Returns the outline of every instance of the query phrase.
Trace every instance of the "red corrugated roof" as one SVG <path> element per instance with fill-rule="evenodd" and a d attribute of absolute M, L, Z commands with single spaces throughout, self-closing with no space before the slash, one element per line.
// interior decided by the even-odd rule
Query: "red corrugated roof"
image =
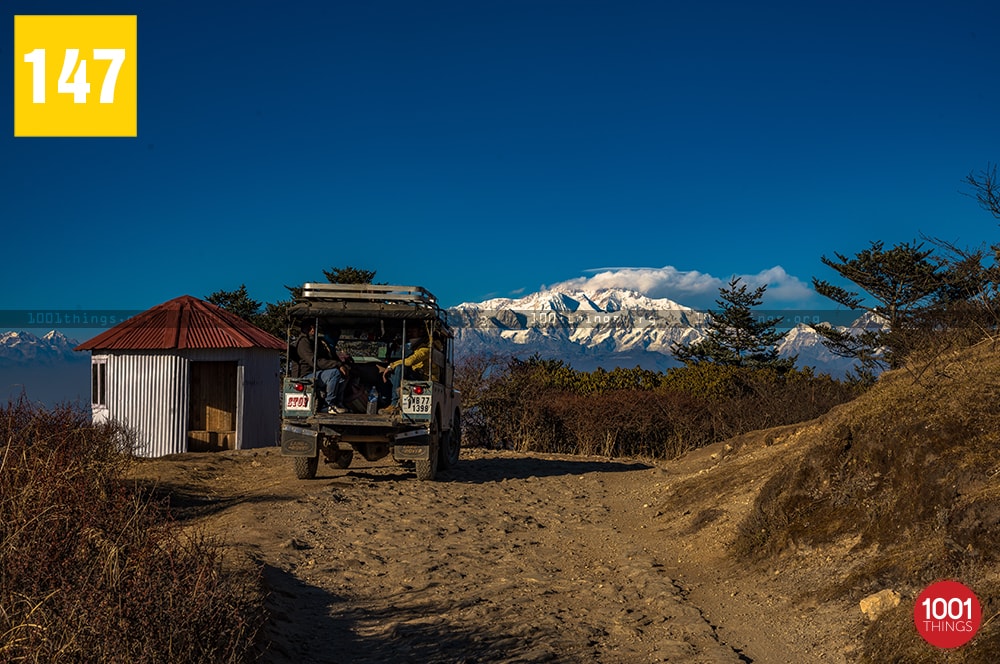
<path fill-rule="evenodd" d="M 174 349 L 263 348 L 285 350 L 284 342 L 235 315 L 207 302 L 185 295 L 161 304 L 133 317 L 78 346 L 73 350 L 151 350 Z"/>

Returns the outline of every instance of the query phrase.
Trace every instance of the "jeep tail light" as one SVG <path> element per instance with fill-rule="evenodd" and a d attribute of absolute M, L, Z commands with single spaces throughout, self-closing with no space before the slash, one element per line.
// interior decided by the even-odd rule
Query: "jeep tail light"
<path fill-rule="evenodd" d="M 415 385 L 417 386 L 413 386 L 413 390 L 412 390 L 414 394 L 419 395 L 423 394 L 425 388 L 421 385 Z"/>
<path fill-rule="evenodd" d="M 299 392 L 303 392 L 305 388 L 303 384 L 301 383 L 297 383 L 294 385 L 294 389 Z"/>

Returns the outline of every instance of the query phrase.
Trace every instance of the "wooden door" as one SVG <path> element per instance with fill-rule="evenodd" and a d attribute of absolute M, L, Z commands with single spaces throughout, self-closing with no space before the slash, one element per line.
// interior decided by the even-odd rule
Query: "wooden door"
<path fill-rule="evenodd" d="M 195 361 L 190 363 L 190 377 L 188 435 L 188 451 L 210 451 L 233 448 L 235 444 L 237 397 L 238 363 L 234 361 Z"/>

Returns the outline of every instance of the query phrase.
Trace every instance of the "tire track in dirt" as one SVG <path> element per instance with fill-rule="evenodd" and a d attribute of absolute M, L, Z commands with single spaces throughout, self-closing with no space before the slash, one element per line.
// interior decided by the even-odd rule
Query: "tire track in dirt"
<path fill-rule="evenodd" d="M 740 662 L 739 654 L 723 644 L 697 608 L 691 606 L 658 562 L 638 547 L 624 544 L 607 502 L 607 475 L 647 472 L 645 465 L 593 459 L 466 450 L 462 462 L 439 482 L 417 482 L 410 472 L 394 464 L 364 464 L 346 471 L 322 469 L 318 481 L 296 481 L 287 460 L 269 459 L 267 463 L 288 464 L 281 490 L 300 494 L 270 503 L 248 502 L 226 511 L 231 543 L 248 546 L 267 566 L 267 581 L 273 587 L 268 662 L 605 662 Z"/>
<path fill-rule="evenodd" d="M 273 450 L 178 457 L 178 469 L 161 460 L 145 468 L 161 482 L 211 499 L 192 513 L 194 525 L 220 535 L 228 544 L 264 563 L 271 618 L 264 634 L 270 646 L 263 661 L 273 664 L 373 662 L 745 662 L 749 659 L 719 639 L 717 631 L 669 574 L 647 537 L 637 536 L 642 520 L 621 511 L 621 487 L 651 482 L 651 466 L 628 461 L 466 449 L 460 463 L 436 482 L 416 482 L 412 472 L 392 462 L 357 462 L 345 471 L 322 467 L 316 481 L 295 480 L 290 463 Z"/>

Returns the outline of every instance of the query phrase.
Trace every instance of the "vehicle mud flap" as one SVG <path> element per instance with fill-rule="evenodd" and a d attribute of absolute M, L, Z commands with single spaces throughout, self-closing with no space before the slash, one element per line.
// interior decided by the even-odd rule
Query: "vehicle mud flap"
<path fill-rule="evenodd" d="M 396 444 L 393 448 L 393 456 L 396 461 L 426 461 L 430 459 L 430 444 Z"/>
<path fill-rule="evenodd" d="M 305 457 L 314 457 L 318 456 L 321 434 L 310 429 L 291 425 L 284 425 L 282 429 L 281 444 L 281 452 L 282 456 Z"/>

